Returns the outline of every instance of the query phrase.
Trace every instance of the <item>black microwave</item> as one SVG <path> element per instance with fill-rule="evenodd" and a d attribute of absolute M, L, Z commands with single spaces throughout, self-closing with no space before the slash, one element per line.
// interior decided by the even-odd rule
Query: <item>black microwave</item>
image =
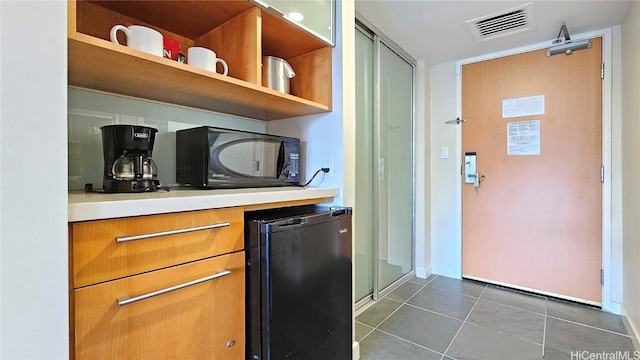
<path fill-rule="evenodd" d="M 253 187 L 286 186 L 299 184 L 300 152 L 300 139 L 221 128 L 204 126 L 182 130 L 177 130 L 176 135 L 176 179 L 177 183 L 197 188 L 230 188 Z"/>

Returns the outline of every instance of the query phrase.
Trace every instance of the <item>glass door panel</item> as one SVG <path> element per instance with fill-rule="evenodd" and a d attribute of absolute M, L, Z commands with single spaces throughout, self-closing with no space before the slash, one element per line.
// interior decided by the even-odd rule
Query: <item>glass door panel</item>
<path fill-rule="evenodd" d="M 357 27 L 356 36 L 356 188 L 354 213 L 355 257 L 355 297 L 357 305 L 362 305 L 370 299 L 376 300 L 389 289 L 391 285 L 413 271 L 413 73 L 413 66 L 384 43 L 377 35 Z"/>
<path fill-rule="evenodd" d="M 355 301 L 359 301 L 371 295 L 374 289 L 374 267 L 373 263 L 374 255 L 374 202 L 374 143 L 373 92 L 374 74 L 373 70 L 374 44 L 373 39 L 359 31 L 356 31 L 356 159 L 356 181 L 357 185 L 355 197 L 356 209 L 353 214 L 355 218 L 355 281 Z"/>
<path fill-rule="evenodd" d="M 413 270 L 413 100 L 413 66 L 383 43 L 381 43 L 379 64 L 378 153 L 378 273 L 379 289 L 383 289 Z"/>

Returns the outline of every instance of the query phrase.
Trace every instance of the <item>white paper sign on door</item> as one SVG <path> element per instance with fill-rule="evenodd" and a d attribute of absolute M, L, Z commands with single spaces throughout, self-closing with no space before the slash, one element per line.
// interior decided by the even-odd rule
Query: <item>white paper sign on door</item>
<path fill-rule="evenodd" d="M 503 118 L 518 117 L 537 115 L 541 115 L 545 114 L 545 95 L 538 95 L 540 96 L 535 96 L 507 99 L 503 100 Z"/>
<path fill-rule="evenodd" d="M 532 121 L 511 122 L 507 123 L 507 155 L 540 155 L 540 120 Z"/>

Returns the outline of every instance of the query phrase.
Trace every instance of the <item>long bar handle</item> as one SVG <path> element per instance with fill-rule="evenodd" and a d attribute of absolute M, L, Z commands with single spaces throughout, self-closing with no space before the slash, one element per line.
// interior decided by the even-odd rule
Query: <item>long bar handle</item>
<path fill-rule="evenodd" d="M 117 302 L 118 306 L 123 306 L 131 304 L 136 302 L 181 289 L 215 279 L 231 274 L 231 270 L 224 270 L 215 274 L 188 282 L 170 287 L 152 292 L 146 294 L 131 298 L 127 297 L 118 299 Z"/>
<path fill-rule="evenodd" d="M 116 237 L 116 242 L 120 243 L 132 241 L 141 240 L 157 237 L 172 235 L 181 234 L 196 231 L 213 229 L 227 227 L 231 226 L 229 222 L 221 223 L 203 226 L 181 229 L 140 235 L 124 237 Z"/>

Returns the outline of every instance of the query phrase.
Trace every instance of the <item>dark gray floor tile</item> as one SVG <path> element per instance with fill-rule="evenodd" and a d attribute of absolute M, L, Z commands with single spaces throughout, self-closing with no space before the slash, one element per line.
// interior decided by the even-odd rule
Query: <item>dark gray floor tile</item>
<path fill-rule="evenodd" d="M 482 299 L 530 311 L 536 312 L 541 314 L 545 314 L 546 306 L 546 297 L 529 294 L 492 286 L 488 286 L 480 298 Z"/>
<path fill-rule="evenodd" d="M 410 282 L 406 282 L 401 285 L 393 291 L 386 296 L 387 298 L 398 301 L 404 302 L 410 298 L 414 295 L 421 289 L 422 289 L 424 285 L 422 285 Z"/>
<path fill-rule="evenodd" d="M 528 311 L 481 300 L 480 300 L 473 309 L 467 320 L 467 321 L 476 325 L 507 334 L 517 338 L 537 343 L 542 345 L 543 341 L 545 320 L 544 315 Z"/>
<path fill-rule="evenodd" d="M 355 339 L 356 341 L 360 341 L 366 336 L 370 334 L 373 329 L 373 328 L 369 326 L 356 321 L 355 324 Z"/>
<path fill-rule="evenodd" d="M 547 315 L 558 318 L 568 320 L 595 327 L 608 330 L 627 335 L 627 332 L 621 316 L 610 313 L 594 308 L 578 304 L 549 299 L 548 304 Z"/>
<path fill-rule="evenodd" d="M 385 319 L 399 307 L 403 303 L 383 298 L 376 302 L 377 303 L 368 309 L 356 318 L 357 321 L 369 326 L 373 327 L 377 327 Z"/>
<path fill-rule="evenodd" d="M 535 360 L 542 359 L 542 346 L 540 345 L 515 338 L 509 335 L 500 333 L 470 324 L 465 323 L 460 332 L 456 337 L 451 347 L 445 354 L 459 360 Z"/>
<path fill-rule="evenodd" d="M 461 325 L 461 321 L 439 315 L 407 305 L 404 305 L 390 317 L 380 325 L 378 329 L 397 336 L 412 342 L 441 353 L 445 351 Z"/>
<path fill-rule="evenodd" d="M 442 314 L 456 318 L 461 320 L 465 319 L 473 307 L 477 299 L 473 297 L 463 296 L 457 293 L 429 286 L 426 286 L 407 302 L 410 304 Z"/>
<path fill-rule="evenodd" d="M 572 359 L 571 355 L 585 352 L 584 354 L 592 353 L 595 354 L 623 352 L 628 352 L 632 359 L 635 351 L 631 339 L 626 336 L 617 334 L 552 318 L 547 318 L 547 324 L 545 346 L 545 359 Z"/>
<path fill-rule="evenodd" d="M 470 296 L 479 297 L 483 291 L 486 286 L 482 284 L 469 280 L 463 280 L 440 276 L 438 276 L 427 285 L 450 291 Z"/>
<path fill-rule="evenodd" d="M 441 360 L 441 355 L 413 344 L 375 330 L 360 343 L 360 360 Z"/>

